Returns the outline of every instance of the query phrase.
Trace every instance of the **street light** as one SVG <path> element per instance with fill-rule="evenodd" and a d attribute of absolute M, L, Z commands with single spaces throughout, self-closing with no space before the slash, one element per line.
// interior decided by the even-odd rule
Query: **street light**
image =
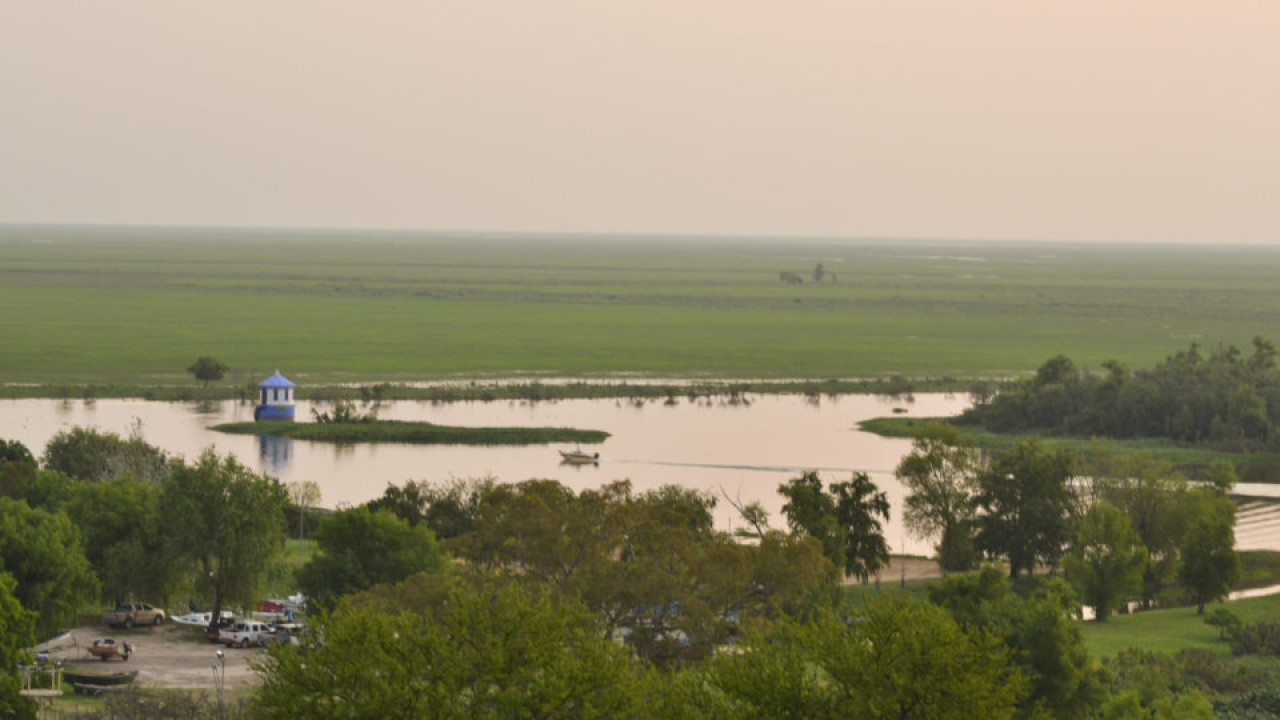
<path fill-rule="evenodd" d="M 216 661 L 212 666 L 215 682 L 220 718 L 225 716 L 224 694 L 225 674 L 225 658 L 223 650 L 216 650 Z"/>

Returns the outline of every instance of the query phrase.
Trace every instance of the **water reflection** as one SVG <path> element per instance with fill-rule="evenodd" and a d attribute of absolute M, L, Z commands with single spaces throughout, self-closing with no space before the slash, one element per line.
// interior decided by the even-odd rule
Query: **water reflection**
<path fill-rule="evenodd" d="M 222 401 L 207 399 L 202 399 L 192 405 L 193 412 L 203 415 L 210 415 L 219 414 L 222 409 Z"/>
<path fill-rule="evenodd" d="M 292 454 L 293 440 L 288 438 L 272 436 L 258 436 L 259 450 L 259 456 L 264 472 L 275 477 L 285 474 L 291 462 Z"/>

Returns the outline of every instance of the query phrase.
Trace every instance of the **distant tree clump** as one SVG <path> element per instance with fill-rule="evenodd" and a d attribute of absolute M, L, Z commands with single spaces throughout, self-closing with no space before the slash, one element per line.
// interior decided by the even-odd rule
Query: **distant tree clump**
<path fill-rule="evenodd" d="M 214 356 L 200 356 L 192 365 L 187 368 L 187 372 L 203 383 L 206 388 L 209 383 L 221 380 L 231 368 L 225 363 Z"/>
<path fill-rule="evenodd" d="M 1076 435 L 1122 438 L 1139 437 L 1166 437 L 1180 442 L 1238 450 L 1280 448 L 1280 371 L 1276 367 L 1277 349 L 1272 342 L 1255 336 L 1252 355 L 1247 356 L 1232 345 L 1205 355 L 1197 343 L 1171 356 L 1150 370 L 1132 371 L 1114 360 L 1103 364 L 1102 374 L 1087 372 L 1062 355 L 1049 359 L 1034 375 L 1019 382 L 1017 387 L 969 410 L 964 417 L 1001 433 L 1035 430 Z"/>

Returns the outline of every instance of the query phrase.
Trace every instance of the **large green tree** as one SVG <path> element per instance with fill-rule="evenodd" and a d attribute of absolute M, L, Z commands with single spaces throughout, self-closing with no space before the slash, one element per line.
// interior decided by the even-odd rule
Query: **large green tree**
<path fill-rule="evenodd" d="M 53 513 L 29 507 L 25 501 L 0 498 L 0 571 L 11 575 L 17 582 L 14 594 L 23 606 L 37 613 L 36 631 L 44 637 L 74 621 L 79 609 L 93 603 L 99 596 L 99 582 L 92 572 L 81 545 L 80 533 L 64 512 Z"/>
<path fill-rule="evenodd" d="M 177 579 L 177 569 L 167 548 L 168 540 L 162 534 L 160 509 L 163 490 L 159 486 L 141 482 L 128 475 L 98 483 L 79 483 L 66 506 L 66 511 L 83 535 L 86 556 L 101 582 L 103 595 L 108 601 L 119 602 L 132 598 L 158 600 L 164 598 Z"/>
<path fill-rule="evenodd" d="M 545 585 L 582 602 L 598 617 L 603 633 L 631 645 L 638 657 L 654 663 L 678 662 L 707 656 L 733 632 L 738 619 L 772 613 L 822 598 L 834 575 L 816 540 L 768 532 L 751 544 L 737 542 L 732 535 L 714 530 L 712 511 L 714 496 L 672 485 L 636 495 L 626 480 L 576 494 L 556 481 L 534 480 L 512 485 L 489 487 L 478 503 L 472 530 L 451 540 L 449 544 L 465 561 L 460 568 Z"/>
<path fill-rule="evenodd" d="M 315 633 L 325 641 L 301 649 L 287 646 L 275 647 L 257 664 L 264 683 L 252 701 L 256 718 L 326 717 L 363 718 L 576 718 L 637 717 L 647 715 L 638 689 L 642 673 L 625 648 L 603 637 L 593 616 L 578 605 L 554 597 L 548 589 L 509 584 L 505 587 L 454 591 L 446 601 L 422 613 L 385 614 L 343 606 L 319 622 Z"/>
<path fill-rule="evenodd" d="M 1176 574 L 1180 560 L 1179 547 L 1194 509 L 1189 500 L 1189 481 L 1168 462 L 1156 460 L 1147 453 L 1116 455 L 1106 445 L 1098 445 L 1084 473 L 1089 479 L 1087 486 L 1092 497 L 1115 505 L 1128 520 L 1146 552 L 1142 584 L 1143 607 L 1177 601 Z M 1216 483 L 1232 483 L 1224 468 L 1217 466 L 1212 470 Z"/>
<path fill-rule="evenodd" d="M 996 455 L 986 469 L 979 473 L 976 502 L 981 511 L 977 521 L 977 546 L 990 556 L 1007 558 L 1011 578 L 1023 572 L 1034 572 L 1037 565 L 1057 566 L 1071 537 L 1071 512 L 1075 502 L 1070 482 L 1072 475 L 1072 458 L 1064 452 L 1047 448 L 1036 441 L 1021 441 L 1013 449 Z"/>
<path fill-rule="evenodd" d="M 975 476 L 978 465 L 978 457 L 972 439 L 961 434 L 954 426 L 932 422 L 915 436 L 911 452 L 901 459 L 895 473 L 909 493 L 905 501 L 904 522 L 909 531 L 921 539 L 938 538 L 937 552 L 940 566 L 947 571 L 963 571 L 975 567 L 977 559 L 973 544 L 974 496 L 977 490 Z"/>
<path fill-rule="evenodd" d="M 1178 582 L 1195 600 L 1198 614 L 1203 614 L 1206 603 L 1221 599 L 1239 582 L 1242 573 L 1240 559 L 1234 547 L 1235 504 L 1230 498 L 1210 490 L 1197 490 L 1189 495 L 1190 504 L 1197 509 L 1183 537 L 1180 550 L 1181 562 L 1178 572 Z"/>
<path fill-rule="evenodd" d="M 809 622 L 783 622 L 773 631 L 749 635 L 740 654 L 719 656 L 704 673 L 706 684 L 729 702 L 728 716 L 786 718 L 1010 718 L 1025 692 L 1025 682 L 1000 639 L 983 632 L 962 630 L 943 610 L 926 603 L 888 596 L 857 610 L 854 619 L 844 619 L 825 612 Z M 715 695 L 692 695 L 691 702 L 716 700 Z M 706 716 L 723 709 L 712 707 Z"/>
<path fill-rule="evenodd" d="M 194 587 L 212 598 L 212 617 L 216 618 L 226 603 L 231 600 L 252 604 L 269 570 L 270 562 L 279 555 L 285 540 L 284 510 L 287 503 L 287 492 L 277 480 L 251 471 L 229 455 L 222 459 L 210 448 L 192 464 L 184 463 L 177 466 L 165 483 L 161 502 L 162 532 L 175 556 L 175 561 L 194 569 Z"/>
<path fill-rule="evenodd" d="M 929 601 L 945 609 L 965 629 L 990 633 L 1003 639 L 1029 683 L 1029 693 L 1021 703 L 1019 715 L 1023 717 L 1092 718 L 1106 694 L 1102 671 L 1085 646 L 1079 625 L 1073 618 L 1079 604 L 1073 592 L 1058 578 L 1023 578 L 1016 593 L 1010 578 L 995 567 L 987 565 L 978 573 L 952 576 L 930 586 L 927 591 Z"/>
<path fill-rule="evenodd" d="M 322 606 L 331 605 L 337 598 L 369 588 L 378 583 L 394 583 L 420 572 L 441 573 L 449 566 L 448 558 L 429 528 L 424 525 L 412 526 L 387 511 L 372 512 L 365 506 L 338 512 L 325 519 L 312 533 L 319 549 L 298 573 L 299 588 L 310 600 Z"/>
<path fill-rule="evenodd" d="M 1085 605 L 1093 608 L 1096 620 L 1105 621 L 1116 608 L 1141 591 L 1143 573 L 1146 563 L 1146 551 L 1124 515 L 1116 507 L 1105 501 L 1097 501 L 1079 518 L 1074 543 L 1064 561 L 1067 579 L 1078 591 Z"/>
<path fill-rule="evenodd" d="M 845 573 L 865 581 L 888 563 L 889 552 L 881 521 L 888 521 L 890 507 L 886 493 L 879 491 L 866 473 L 854 473 L 849 482 L 833 483 L 827 491 L 816 471 L 808 471 L 780 486 L 779 491 L 787 500 L 782 509 L 792 531 L 814 537 L 820 541 L 828 558 Z"/>
<path fill-rule="evenodd" d="M 89 428 L 77 427 L 57 433 L 46 445 L 42 461 L 45 467 L 78 479 L 93 482 L 128 475 L 145 482 L 160 483 L 168 476 L 170 465 L 169 459 L 164 451 L 146 443 L 142 436 L 140 427 L 135 427 L 127 440 L 116 434 Z"/>

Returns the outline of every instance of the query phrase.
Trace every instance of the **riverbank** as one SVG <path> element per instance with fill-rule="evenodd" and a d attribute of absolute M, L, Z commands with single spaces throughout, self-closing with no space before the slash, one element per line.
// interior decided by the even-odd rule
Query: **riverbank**
<path fill-rule="evenodd" d="M 1280 484 L 1280 454 L 1265 452 L 1238 453 L 1179 444 L 1165 438 L 1141 438 L 1109 439 L 1100 446 L 1096 437 L 1048 436 L 1035 433 L 994 433 L 979 425 L 956 425 L 960 432 L 972 438 L 976 447 L 986 451 L 1006 451 L 1025 440 L 1034 440 L 1048 447 L 1068 452 L 1080 458 L 1092 458 L 1102 446 L 1109 453 L 1120 455 L 1146 454 L 1157 460 L 1167 462 L 1184 471 L 1202 467 L 1219 460 L 1229 462 L 1235 467 L 1242 484 Z M 859 422 L 858 429 L 888 438 L 910 438 L 931 423 L 956 423 L 958 416 L 945 417 L 881 417 Z"/>
<path fill-rule="evenodd" d="M 358 401 L 367 403 L 397 400 L 436 402 L 462 402 L 508 400 L 611 399 L 661 400 L 740 399 L 752 394 L 801 395 L 819 400 L 824 396 L 857 395 L 907 396 L 925 392 L 965 393 L 968 383 L 954 378 L 946 378 L 810 379 L 653 379 L 485 379 L 401 381 L 362 381 L 338 383 L 312 383 L 304 376 L 298 376 L 297 399 L 315 402 Z M 0 385 L 0 399 L 135 399 L 170 402 L 254 401 L 258 394 L 257 381 L 214 384 L 207 387 L 169 383 L 37 383 Z"/>
<path fill-rule="evenodd" d="M 211 430 L 232 434 L 281 437 L 293 439 L 344 444 L 367 443 L 383 443 L 461 445 L 525 445 L 559 443 L 598 444 L 608 439 L 610 433 L 597 430 L 583 430 L 570 428 L 528 427 L 466 427 L 444 426 L 425 422 L 375 421 L 366 422 L 320 423 L 257 422 L 221 424 L 212 426 Z"/>

